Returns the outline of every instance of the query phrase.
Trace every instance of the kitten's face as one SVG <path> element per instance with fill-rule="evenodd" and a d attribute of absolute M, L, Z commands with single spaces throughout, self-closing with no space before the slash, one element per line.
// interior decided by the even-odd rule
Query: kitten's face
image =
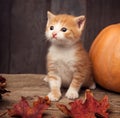
<path fill-rule="evenodd" d="M 46 29 L 46 36 L 48 40 L 54 44 L 59 45 L 67 46 L 72 45 L 77 42 L 80 38 L 84 25 L 85 21 L 85 17 L 83 16 L 76 17 L 69 15 L 64 15 L 66 14 L 60 15 L 53 15 L 52 13 L 48 12 L 48 19 Z"/>

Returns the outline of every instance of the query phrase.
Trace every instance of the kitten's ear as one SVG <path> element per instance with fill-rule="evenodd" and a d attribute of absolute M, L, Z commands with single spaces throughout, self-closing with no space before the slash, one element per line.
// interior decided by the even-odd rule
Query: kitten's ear
<path fill-rule="evenodd" d="M 84 28 L 86 19 L 84 15 L 80 16 L 79 16 L 75 18 L 75 20 L 77 23 L 80 30 L 81 32 Z"/>
<path fill-rule="evenodd" d="M 50 20 L 55 17 L 55 15 L 49 11 L 47 13 L 48 20 Z"/>

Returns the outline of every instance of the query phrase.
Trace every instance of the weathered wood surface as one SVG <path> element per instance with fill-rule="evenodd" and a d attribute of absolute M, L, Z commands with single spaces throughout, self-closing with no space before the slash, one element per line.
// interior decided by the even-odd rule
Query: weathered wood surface
<path fill-rule="evenodd" d="M 119 4 L 120 6 L 120 1 L 118 0 L 86 0 L 86 15 L 87 19 L 85 35 L 84 45 L 87 50 L 89 50 L 90 47 L 93 41 L 100 31 L 107 26 L 113 24 L 120 23 L 120 9 Z"/>
<path fill-rule="evenodd" d="M 85 31 L 83 35 L 84 38 L 83 43 L 86 49 L 89 50 L 91 44 L 101 29 L 108 25 L 120 22 L 120 0 L 0 0 L 0 73 L 45 73 L 46 71 L 45 66 L 46 62 L 45 60 L 48 47 L 48 45 L 45 40 L 45 27 L 47 20 L 47 11 L 49 10 L 56 14 L 62 13 L 66 13 L 74 15 L 82 15 L 80 14 L 86 15 L 86 22 L 87 20 Z"/>
<path fill-rule="evenodd" d="M 3 101 L 0 101 L 0 114 L 3 113 L 5 113 L 7 108 L 11 108 L 13 104 L 17 103 L 18 101 L 19 99 L 20 101 L 21 96 L 25 96 L 26 97 L 28 101 L 32 102 L 33 100 L 37 98 L 37 96 L 46 96 L 49 91 L 48 83 L 47 83 L 43 81 L 44 75 L 34 74 L 17 74 L 13 75 L 3 74 L 1 75 L 7 79 L 7 89 L 11 91 L 12 92 L 8 94 L 8 93 L 3 95 Z M 120 118 L 120 94 L 115 93 L 111 92 L 109 92 L 98 87 L 97 88 L 97 89 L 91 91 L 94 93 L 95 98 L 100 99 L 104 97 L 104 95 L 108 95 L 110 104 L 110 109 L 108 110 L 112 113 L 110 113 L 110 118 Z M 66 116 L 57 109 L 55 105 L 57 103 L 53 101 L 51 106 L 48 110 L 47 109 L 43 118 L 53 118 L 51 117 L 58 118 L 67 118 Z M 61 100 L 58 102 L 66 104 L 70 102 L 71 101 L 64 97 L 64 94 L 66 90 L 63 90 L 63 96 Z M 83 99 L 84 97 L 84 90 L 81 90 L 80 94 L 80 98 Z M 6 114 L 1 117 L 3 118 L 9 118 L 9 117 L 6 112 Z"/>

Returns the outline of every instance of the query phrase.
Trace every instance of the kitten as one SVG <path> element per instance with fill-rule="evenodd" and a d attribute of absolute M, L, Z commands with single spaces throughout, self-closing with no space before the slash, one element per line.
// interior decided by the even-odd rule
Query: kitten
<path fill-rule="evenodd" d="M 57 101 L 60 99 L 61 95 L 61 89 L 60 91 L 61 86 L 69 87 L 66 93 L 66 97 L 70 99 L 74 99 L 79 97 L 79 90 L 82 86 L 86 86 L 92 89 L 96 88 L 95 87 L 95 84 L 92 78 L 91 64 L 87 53 L 82 46 L 80 40 L 81 35 L 84 28 L 85 22 L 85 16 L 74 17 L 74 16 L 65 14 L 55 15 L 48 11 L 47 15 L 48 17 L 48 19 L 46 27 L 46 34 L 47 40 L 51 42 L 51 46 L 50 47 L 47 56 L 47 67 L 48 73 L 45 79 L 46 80 L 50 83 L 49 84 L 51 91 L 48 95 L 49 99 L 52 101 Z"/>

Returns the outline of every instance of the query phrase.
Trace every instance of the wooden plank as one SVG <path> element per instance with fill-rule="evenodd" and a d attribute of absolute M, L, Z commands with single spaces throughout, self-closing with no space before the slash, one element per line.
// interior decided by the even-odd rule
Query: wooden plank
<path fill-rule="evenodd" d="M 85 16 L 86 12 L 86 0 L 63 0 L 65 1 L 57 0 L 52 0 L 51 3 L 51 11 L 54 13 L 58 14 L 63 13 L 75 15 L 77 16 L 82 15 L 84 14 Z"/>
<path fill-rule="evenodd" d="M 94 39 L 101 29 L 110 24 L 120 22 L 119 12 L 120 10 L 120 6 L 119 8 L 120 1 L 118 0 L 63 0 L 65 1 L 57 0 L 13 0 L 15 1 L 9 0 L 1 0 L 0 3 L 0 14 L 1 12 L 0 21 L 0 56 L 1 54 L 0 61 L 0 72 L 11 73 L 45 73 L 46 71 L 45 67 L 46 61 L 46 59 L 45 59 L 48 47 L 48 45 L 45 40 L 44 32 L 46 23 L 46 14 L 47 10 L 51 10 L 52 12 L 57 14 L 60 13 L 67 13 L 78 16 L 78 15 L 85 14 L 87 17 L 87 21 L 86 26 L 85 35 L 83 33 L 83 41 L 86 49 L 89 50 L 90 46 Z M 85 40 L 84 41 L 84 36 L 85 36 Z"/>
<path fill-rule="evenodd" d="M 45 73 L 45 58 L 47 50 L 48 45 L 46 42 L 44 34 L 45 34 L 46 17 L 47 13 L 47 9 L 49 9 L 49 6 L 50 2 L 46 2 L 45 0 L 14 0 L 12 7 L 11 26 L 11 56 L 10 69 L 10 73 Z"/>
<path fill-rule="evenodd" d="M 11 5 L 11 1 L 9 0 L 0 0 L 0 72 L 1 72 L 5 73 L 4 72 L 8 73 L 9 72 L 9 68 L 10 54 L 9 47 L 10 49 L 10 34 L 11 36 L 10 29 L 10 17 Z"/>
<path fill-rule="evenodd" d="M 45 96 L 48 94 L 49 90 L 48 83 L 47 83 L 43 81 L 44 75 L 34 74 L 13 74 L 15 75 L 2 74 L 7 80 L 7 89 L 11 91 L 11 93 L 3 95 L 3 100 L 0 104 L 0 113 L 5 113 L 7 108 L 11 108 L 13 104 L 17 103 L 20 99 L 22 95 L 23 96 L 27 98 L 27 99 L 30 103 L 38 97 L 36 96 Z M 110 113 L 110 118 L 119 118 L 120 114 L 120 94 L 115 93 L 111 92 L 109 92 L 99 87 L 96 88 L 98 89 L 92 90 L 92 91 L 96 99 L 98 99 L 98 100 L 102 98 L 106 95 L 108 95 L 110 104 L 110 109 L 108 110 L 112 113 Z M 65 115 L 58 110 L 56 106 L 56 103 L 58 102 L 52 102 L 51 105 L 47 111 L 46 111 L 44 116 L 42 117 L 45 118 L 49 118 L 53 117 L 58 118 L 65 118 Z M 67 105 L 67 104 L 72 101 L 64 97 L 66 90 L 63 89 L 62 91 L 63 95 L 59 103 L 62 103 Z M 81 90 L 80 93 L 80 99 L 82 99 L 84 98 L 84 94 L 85 90 Z M 1 117 L 3 118 L 8 118 L 10 117 L 6 114 Z"/>
<path fill-rule="evenodd" d="M 111 24 L 118 23 L 120 23 L 120 1 L 118 0 L 87 0 L 86 3 L 86 9 L 87 19 L 86 28 L 85 37 L 84 44 L 87 50 L 89 50 L 91 44 L 97 35 L 101 30 L 102 29 L 107 26 Z"/>

